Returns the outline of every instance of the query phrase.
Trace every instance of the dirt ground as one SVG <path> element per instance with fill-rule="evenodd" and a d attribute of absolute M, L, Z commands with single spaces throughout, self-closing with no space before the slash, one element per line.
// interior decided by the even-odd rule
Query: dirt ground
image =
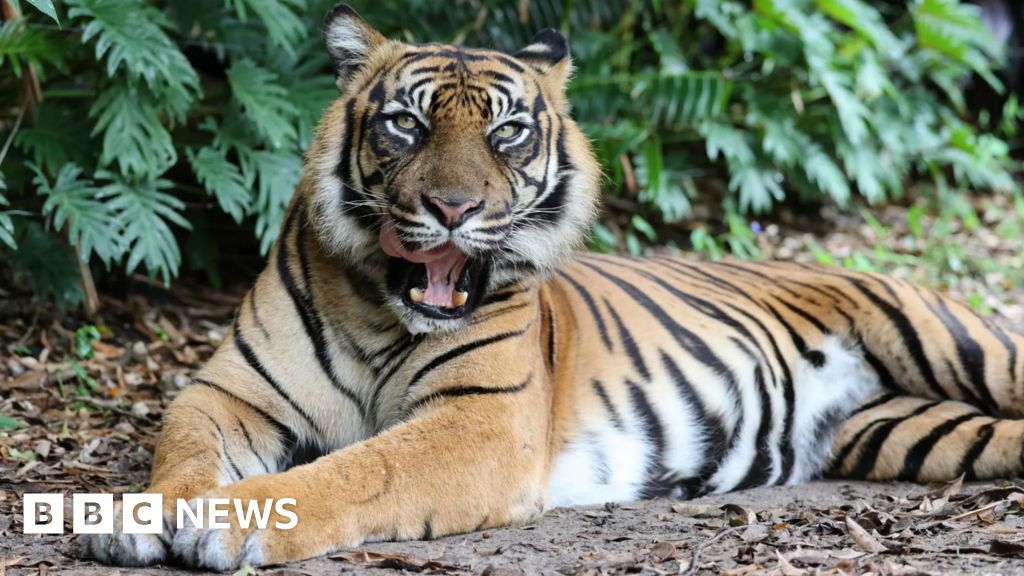
<path fill-rule="evenodd" d="M 773 574 L 1024 574 L 1024 480 L 965 485 L 866 484 L 841 481 L 753 490 L 683 502 L 661 501 L 593 508 L 554 510 L 534 525 L 420 542 L 373 544 L 310 561 L 259 569 L 260 574 L 396 573 L 459 574 Z M 21 495 L 27 492 L 132 492 L 144 488 L 163 410 L 217 346 L 245 287 L 218 291 L 182 283 L 169 291 L 138 278 L 126 293 L 103 296 L 101 317 L 89 319 L 54 313 L 0 287 L 0 574 L 195 574 L 170 567 L 122 571 L 79 560 L 70 554 L 72 536 L 25 536 L 21 524 Z M 767 257 L 813 261 L 817 247 L 841 260 L 872 253 L 881 270 L 919 281 L 930 282 L 991 312 L 993 316 L 1018 328 L 1024 326 L 1024 234 L 1006 233 L 1005 222 L 985 220 L 980 230 L 951 229 L 936 238 L 908 233 L 906 211 L 888 209 L 877 213 L 889 230 L 882 233 L 855 213 L 823 215 L 828 230 L 819 234 L 769 226 L 759 232 L 758 243 Z M 936 257 L 955 270 L 935 273 Z"/>
<path fill-rule="evenodd" d="M 576 575 L 603 574 L 845 574 L 1024 574 L 1024 516 L 1021 512 L 1024 490 L 1015 486 L 973 485 L 944 498 L 942 486 L 931 491 L 918 485 L 819 482 L 795 487 L 758 489 L 682 502 L 663 500 L 599 508 L 558 509 L 533 525 L 419 542 L 372 544 L 319 559 L 260 569 L 258 574 L 283 576 L 345 573 L 390 574 L 481 574 L 497 576 L 524 574 Z M 195 574 L 175 568 L 113 569 L 69 557 L 70 537 L 26 537 L 10 534 L 0 545 L 0 556 L 8 565 L 7 574 L 133 574 L 159 576 Z M 865 527 L 859 538 L 845 523 L 847 516 Z"/>

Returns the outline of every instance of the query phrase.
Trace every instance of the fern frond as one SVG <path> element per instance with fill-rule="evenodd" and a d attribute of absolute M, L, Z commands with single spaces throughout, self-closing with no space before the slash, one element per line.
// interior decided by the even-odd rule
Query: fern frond
<path fill-rule="evenodd" d="M 226 5 L 235 10 L 240 20 L 245 21 L 250 10 L 258 17 L 265 27 L 270 41 L 282 48 L 287 52 L 291 52 L 295 47 L 307 34 L 306 27 L 298 15 L 303 13 L 306 9 L 306 0 L 225 0 Z"/>
<path fill-rule="evenodd" d="M 967 65 L 997 89 L 1001 89 L 1002 85 L 992 72 L 992 64 L 1001 62 L 1005 55 L 1003 46 L 981 21 L 979 7 L 962 3 L 958 0 L 919 0 L 912 5 L 911 9 L 918 41 L 922 46 Z"/>
<path fill-rule="evenodd" d="M 92 136 L 103 135 L 103 140 L 100 166 L 106 166 L 116 163 L 124 176 L 153 176 L 161 174 L 175 162 L 177 157 L 171 135 L 162 124 L 152 95 L 143 86 L 133 87 L 123 83 L 117 83 L 102 92 L 88 114 L 95 119 Z"/>
<path fill-rule="evenodd" d="M 185 207 L 183 202 L 164 191 L 174 186 L 171 182 L 163 179 L 155 179 L 130 182 L 109 171 L 99 171 L 96 178 L 112 180 L 100 189 L 100 196 L 105 199 L 109 208 L 116 213 L 121 236 L 128 255 L 126 269 L 129 274 L 143 264 L 149 274 L 161 276 L 166 284 L 177 274 L 181 263 L 181 253 L 170 224 L 191 230 L 191 226 L 181 213 Z"/>
<path fill-rule="evenodd" d="M 301 156 L 288 151 L 256 151 L 242 156 L 243 173 L 252 175 L 257 185 L 257 193 L 255 209 L 257 215 L 256 233 L 260 241 L 260 249 L 263 254 L 267 254 L 277 238 L 285 210 L 301 177 L 303 162 Z"/>
<path fill-rule="evenodd" d="M 81 177 L 82 169 L 74 164 L 66 164 L 61 169 L 53 185 L 38 166 L 30 165 L 35 175 L 33 180 L 37 193 L 46 198 L 42 208 L 43 216 L 51 217 L 54 230 L 60 232 L 66 229 L 68 240 L 77 248 L 80 258 L 86 262 L 94 252 L 106 266 L 119 257 L 123 252 L 118 236 L 112 232 L 116 229 L 112 212 L 106 204 L 99 200 L 99 191 L 90 180 Z"/>
<path fill-rule="evenodd" d="M 36 164 L 45 168 L 50 173 L 56 173 L 65 164 L 74 163 L 87 168 L 93 161 L 96 148 L 92 139 L 88 137 L 89 125 L 86 116 L 81 109 L 59 101 L 46 100 L 37 107 L 33 124 L 22 128 L 18 133 L 15 142 L 19 149 L 29 155 Z"/>
<path fill-rule="evenodd" d="M 55 7 L 52 0 L 25 0 L 31 5 L 44 14 L 49 17 L 59 25 L 61 24 L 57 15 Z"/>
<path fill-rule="evenodd" d="M 288 91 L 278 83 L 279 77 L 274 73 L 259 66 L 249 59 L 244 59 L 234 63 L 227 72 L 229 82 L 235 99 L 241 106 L 242 110 L 254 130 L 272 147 L 279 148 L 295 141 L 297 134 L 294 120 L 297 112 L 295 107 L 288 98 Z"/>
<path fill-rule="evenodd" d="M 105 59 L 107 76 L 112 77 L 123 67 L 129 78 L 144 80 L 152 91 L 191 102 L 199 91 L 198 76 L 184 55 L 166 33 L 171 24 L 163 12 L 138 0 L 66 0 L 69 6 L 69 19 L 80 20 L 83 27 L 82 42 L 87 43 L 95 39 L 95 53 L 97 61 Z"/>
<path fill-rule="evenodd" d="M 246 214 L 251 203 L 251 193 L 238 166 L 228 160 L 224 152 L 213 147 L 208 146 L 202 148 L 197 152 L 190 148 L 186 151 L 190 163 L 198 179 L 203 185 L 207 192 L 214 196 L 223 211 L 231 216 L 236 222 L 240 222 Z"/>
<path fill-rule="evenodd" d="M 648 74 L 601 76 L 591 76 L 577 79 L 570 85 L 569 94 L 578 116 L 588 120 L 613 118 L 619 114 L 628 113 L 633 117 L 638 110 L 648 110 L 650 121 L 658 125 L 671 127 L 694 126 L 702 121 L 712 119 L 720 115 L 728 104 L 734 84 L 720 72 L 687 71 L 668 74 Z"/>
<path fill-rule="evenodd" d="M 0 243 L 7 246 L 12 249 L 17 249 L 17 244 L 14 237 L 14 225 L 10 215 L 3 211 L 0 211 Z M 6 183 L 1 172 L 0 172 L 0 207 L 9 205 L 9 202 L 3 193 L 7 188 Z"/>
<path fill-rule="evenodd" d="M 26 63 L 42 68 L 44 63 L 51 65 L 61 71 L 66 71 L 64 47 L 60 37 L 51 31 L 42 29 L 27 27 L 22 20 L 12 20 L 0 24 L 0 67 L 10 66 L 15 76 L 20 78 Z"/>

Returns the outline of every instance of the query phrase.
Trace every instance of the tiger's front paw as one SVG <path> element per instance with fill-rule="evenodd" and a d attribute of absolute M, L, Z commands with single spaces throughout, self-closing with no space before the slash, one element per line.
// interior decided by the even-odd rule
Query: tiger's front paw
<path fill-rule="evenodd" d="M 76 541 L 79 553 L 84 558 L 93 559 L 105 564 L 129 567 L 140 567 L 161 564 L 167 561 L 170 555 L 171 545 L 174 532 L 174 524 L 168 513 L 164 513 L 162 531 L 158 534 L 127 534 L 123 532 L 122 515 L 122 503 L 116 502 L 114 513 L 114 532 L 110 534 L 84 534 L 79 536 Z"/>
<path fill-rule="evenodd" d="M 225 528 L 205 526 L 199 527 L 190 522 L 186 522 L 176 532 L 171 547 L 174 558 L 179 562 L 190 567 L 221 571 L 232 570 L 244 565 L 259 566 L 265 562 L 261 539 L 265 531 L 251 528 L 242 528 L 233 514 L 229 514 L 225 521 L 229 526 Z M 193 500 L 188 503 L 190 508 L 201 515 L 199 501 Z M 204 503 L 209 503 L 208 499 L 204 497 Z M 214 498 L 223 496 L 210 496 Z"/>

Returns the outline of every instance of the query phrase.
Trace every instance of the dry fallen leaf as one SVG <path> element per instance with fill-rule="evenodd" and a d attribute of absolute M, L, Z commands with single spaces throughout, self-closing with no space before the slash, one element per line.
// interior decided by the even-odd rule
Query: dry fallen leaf
<path fill-rule="evenodd" d="M 851 517 L 847 516 L 845 522 L 849 535 L 859 547 L 870 553 L 878 553 L 887 551 L 887 548 L 883 545 L 873 536 Z"/>
<path fill-rule="evenodd" d="M 807 574 L 807 570 L 798 568 L 792 565 L 788 559 L 776 550 L 776 554 L 779 564 L 779 569 L 784 576 L 803 576 Z"/>

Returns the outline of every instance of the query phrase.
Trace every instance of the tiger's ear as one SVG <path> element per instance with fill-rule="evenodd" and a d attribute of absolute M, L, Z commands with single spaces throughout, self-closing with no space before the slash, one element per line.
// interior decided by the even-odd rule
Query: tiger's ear
<path fill-rule="evenodd" d="M 327 12 L 323 29 L 323 38 L 336 70 L 336 79 L 339 89 L 343 89 L 345 85 L 366 62 L 374 51 L 387 42 L 386 38 L 362 19 L 355 10 L 346 4 L 338 4 Z"/>
<path fill-rule="evenodd" d="M 513 56 L 527 64 L 548 78 L 555 81 L 560 89 L 564 88 L 572 70 L 572 65 L 569 50 L 569 45 L 565 37 L 557 30 L 550 28 L 542 31 L 535 36 L 528 45 L 516 52 Z"/>

